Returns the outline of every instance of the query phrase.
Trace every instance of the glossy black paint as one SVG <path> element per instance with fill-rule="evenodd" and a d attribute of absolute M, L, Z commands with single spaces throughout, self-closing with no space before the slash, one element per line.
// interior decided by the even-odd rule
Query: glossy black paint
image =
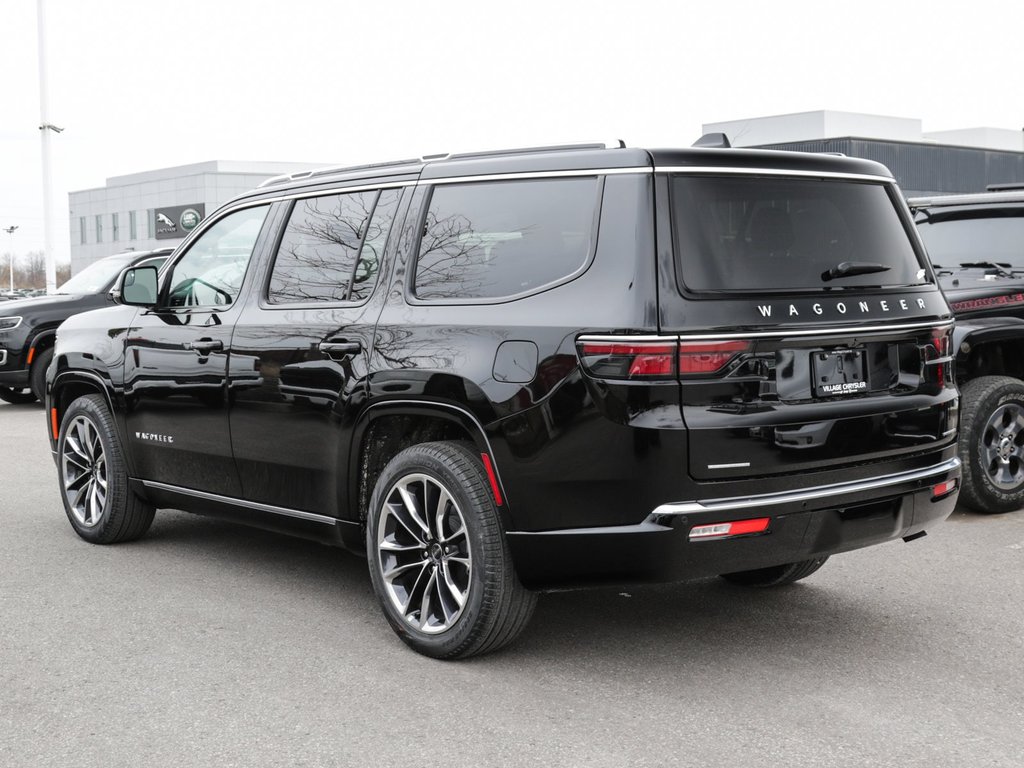
<path fill-rule="evenodd" d="M 57 328 L 70 317 L 77 314 L 114 305 L 109 293 L 113 284 L 113 279 L 94 293 L 56 294 L 15 300 L 0 304 L 0 318 L 18 316 L 23 318 L 21 324 L 11 331 L 0 330 L 0 348 L 7 351 L 6 362 L 0 366 L 0 386 L 22 388 L 28 385 L 30 369 L 29 355 L 31 350 L 35 354 L 52 347 Z M 110 258 L 123 261 L 126 266 L 154 260 L 159 261 L 171 253 L 171 248 L 116 256 Z"/>
<path fill-rule="evenodd" d="M 888 175 L 881 166 L 860 160 L 755 151 L 621 149 L 464 158 L 278 183 L 246 195 L 206 219 L 174 254 L 175 263 L 231 208 L 267 201 L 272 207 L 252 255 L 238 299 L 231 307 L 121 307 L 75 318 L 60 329 L 49 404 L 60 413 L 83 391 L 103 390 L 115 411 L 138 492 L 158 503 L 280 528 L 357 547 L 371 484 L 391 455 L 407 445 L 436 438 L 465 440 L 492 459 L 502 515 L 520 573 L 532 586 L 602 578 L 678 578 L 777 563 L 909 535 L 948 515 L 956 496 L 932 503 L 923 484 L 771 510 L 773 534 L 728 542 L 687 542 L 687 533 L 697 519 L 651 520 L 652 511 L 667 503 L 774 493 L 925 468 L 955 456 L 956 394 L 947 377 L 932 377 L 925 364 L 933 328 L 949 322 L 948 306 L 934 284 L 898 292 L 871 290 L 785 297 L 687 297 L 677 290 L 664 178 L 654 167 L 767 168 L 777 171 Z M 602 198 L 592 262 L 580 275 L 512 301 L 418 300 L 409 289 L 431 184 L 457 177 L 586 172 L 602 177 Z M 272 306 L 264 293 L 292 198 L 339 190 L 401 188 L 401 199 L 373 292 L 364 301 Z M 696 378 L 630 381 L 597 378 L 581 368 L 576 347 L 581 336 L 668 336 L 754 333 L 752 347 L 724 372 Z M 810 360 L 817 351 L 864 350 L 871 389 L 852 397 L 819 398 L 811 391 Z M 755 502 L 735 519 L 763 514 Z M 842 511 L 877 504 L 862 516 Z"/>

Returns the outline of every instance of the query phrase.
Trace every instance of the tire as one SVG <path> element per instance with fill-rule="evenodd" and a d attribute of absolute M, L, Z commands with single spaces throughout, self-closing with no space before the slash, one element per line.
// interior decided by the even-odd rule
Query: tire
<path fill-rule="evenodd" d="M 130 491 L 121 444 L 114 427 L 111 414 L 102 396 L 92 394 L 76 399 L 63 415 L 57 447 L 62 500 L 70 523 L 80 537 L 92 543 L 107 544 L 137 539 L 147 532 L 154 518 L 155 508 Z"/>
<path fill-rule="evenodd" d="M 371 582 L 388 621 L 400 638 L 417 652 L 437 659 L 458 659 L 495 651 L 513 641 L 524 630 L 536 605 L 536 594 L 526 590 L 518 581 L 487 478 L 476 454 L 463 444 L 448 442 L 418 444 L 397 454 L 385 468 L 375 486 L 368 513 L 367 546 Z"/>
<path fill-rule="evenodd" d="M 45 350 L 35 357 L 30 370 L 30 387 L 33 394 L 41 403 L 45 403 L 45 396 L 46 378 L 47 370 L 53 358 L 54 352 L 53 347 Z"/>
<path fill-rule="evenodd" d="M 37 398 L 31 390 L 25 389 L 14 389 L 4 386 L 0 386 L 0 399 L 7 403 L 19 405 L 24 404 L 29 404 L 35 402 Z"/>
<path fill-rule="evenodd" d="M 829 558 L 825 556 L 794 563 L 741 572 L 722 574 L 722 578 L 734 584 L 753 587 L 775 587 L 787 585 L 808 577 L 822 567 Z"/>
<path fill-rule="evenodd" d="M 983 376 L 968 382 L 961 387 L 961 409 L 959 453 L 962 464 L 962 486 L 960 499 L 976 511 L 984 513 L 999 513 L 1012 511 L 1024 507 L 1024 381 L 1008 376 Z"/>

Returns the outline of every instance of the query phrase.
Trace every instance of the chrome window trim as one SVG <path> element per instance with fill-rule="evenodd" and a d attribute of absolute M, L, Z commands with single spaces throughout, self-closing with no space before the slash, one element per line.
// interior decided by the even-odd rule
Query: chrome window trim
<path fill-rule="evenodd" d="M 766 175 L 788 177 L 842 179 L 857 181 L 868 181 L 895 184 L 894 177 L 867 174 L 849 173 L 828 171 L 789 170 L 774 168 L 748 167 L 716 167 L 694 166 L 655 166 L 654 172 L 660 174 L 738 175 L 755 176 L 762 176 Z"/>
<path fill-rule="evenodd" d="M 703 513 L 715 513 L 823 499 L 848 494 L 878 489 L 921 480 L 955 471 L 961 466 L 960 459 L 955 457 L 926 468 L 861 480 L 813 487 L 790 491 L 742 497 L 734 497 L 662 504 L 652 511 L 651 516 L 676 516 Z"/>
<path fill-rule="evenodd" d="M 198 498 L 256 510 L 269 513 L 331 525 L 335 525 L 339 522 L 336 518 L 309 512 L 280 507 L 192 489 L 184 487 L 148 480 L 141 480 L 142 484 L 146 487 L 178 493 Z"/>
<path fill-rule="evenodd" d="M 825 337 L 852 334 L 863 335 L 863 334 L 932 328 L 939 329 L 950 328 L 954 323 L 950 320 L 934 320 L 893 325 L 837 327 L 782 331 L 735 333 L 685 334 L 659 336 L 599 335 L 582 335 L 577 338 L 577 342 L 597 342 L 602 343 L 625 342 L 635 342 L 709 341 L 735 339 L 805 337 L 821 336 Z"/>

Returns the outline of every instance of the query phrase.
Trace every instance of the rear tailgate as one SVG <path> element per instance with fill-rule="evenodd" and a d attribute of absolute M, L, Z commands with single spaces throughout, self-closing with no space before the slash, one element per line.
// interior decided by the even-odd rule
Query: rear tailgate
<path fill-rule="evenodd" d="M 955 413 L 949 409 L 956 396 L 948 384 L 949 324 L 907 324 L 901 327 L 829 331 L 817 335 L 757 335 L 721 369 L 710 373 L 681 374 L 681 412 L 689 433 L 689 471 L 696 480 L 731 479 L 816 470 L 878 460 L 929 449 L 951 442 L 955 437 Z"/>

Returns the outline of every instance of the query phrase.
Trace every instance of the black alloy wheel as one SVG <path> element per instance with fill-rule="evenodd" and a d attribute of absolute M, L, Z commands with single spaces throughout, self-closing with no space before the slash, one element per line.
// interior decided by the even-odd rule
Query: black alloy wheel
<path fill-rule="evenodd" d="M 1013 511 L 1024 506 L 1024 381 L 1008 376 L 983 376 L 961 385 L 961 408 L 959 452 L 962 463 L 962 480 L 961 499 L 978 512 L 997 513 Z"/>

